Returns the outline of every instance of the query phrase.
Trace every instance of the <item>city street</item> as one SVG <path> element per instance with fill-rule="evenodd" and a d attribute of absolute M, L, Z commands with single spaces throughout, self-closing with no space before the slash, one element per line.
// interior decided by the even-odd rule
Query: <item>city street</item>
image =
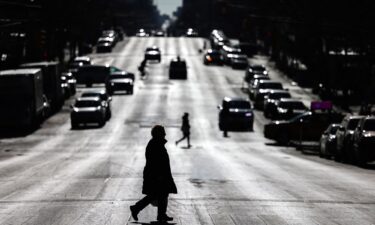
<path fill-rule="evenodd" d="M 279 146 L 263 137 L 263 125 L 269 122 L 259 110 L 255 112 L 254 132 L 229 132 L 229 138 L 224 138 L 218 127 L 218 106 L 225 96 L 247 98 L 246 94 L 241 90 L 244 72 L 225 66 L 203 66 L 200 50 L 203 46 L 204 38 L 170 38 L 158 37 L 142 38 L 130 37 L 119 43 L 112 53 L 91 55 L 94 62 L 102 65 L 109 64 L 136 74 L 134 95 L 114 95 L 112 103 L 112 117 L 103 128 L 91 127 L 71 131 L 70 118 L 70 105 L 75 97 L 66 102 L 62 110 L 44 122 L 40 129 L 25 137 L 0 138 L 0 225 L 74 225 L 93 225 L 154 224 L 157 212 L 155 207 L 150 206 L 139 214 L 139 221 L 135 222 L 130 215 L 129 206 L 141 198 L 142 178 L 145 161 L 145 148 L 151 136 L 150 132 L 153 125 L 160 124 L 166 127 L 167 148 L 170 158 L 172 171 L 178 190 L 178 195 L 170 195 L 168 214 L 175 219 L 168 224 L 194 225 L 198 224 L 235 225 L 375 225 L 375 171 L 373 166 L 367 169 L 320 158 L 314 152 L 302 153 L 291 147 Z M 315 97 L 307 90 L 301 89 L 288 80 L 263 56 L 255 56 L 249 62 L 264 63 L 269 70 L 271 79 L 283 81 L 294 97 L 302 99 L 307 105 Z M 160 47 L 162 54 L 162 63 L 149 62 L 146 68 L 148 78 L 141 80 L 137 69 L 144 56 L 144 49 L 153 45 Z M 168 80 L 169 61 L 178 55 L 185 59 L 188 66 L 188 80 Z M 181 138 L 181 118 L 185 111 L 190 114 L 192 148 L 186 148 L 186 141 L 175 146 L 175 141 Z M 76 96 L 86 88 L 80 87 Z"/>

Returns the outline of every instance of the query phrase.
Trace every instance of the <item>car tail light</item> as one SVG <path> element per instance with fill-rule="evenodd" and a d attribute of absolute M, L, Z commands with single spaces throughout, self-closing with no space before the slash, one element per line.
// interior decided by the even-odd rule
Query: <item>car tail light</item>
<path fill-rule="evenodd" d="M 212 62 L 213 61 L 211 56 L 206 56 L 206 59 L 210 62 Z"/>

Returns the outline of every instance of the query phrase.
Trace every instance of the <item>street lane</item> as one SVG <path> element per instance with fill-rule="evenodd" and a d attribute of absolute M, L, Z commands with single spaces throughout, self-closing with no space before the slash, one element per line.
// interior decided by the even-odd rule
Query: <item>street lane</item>
<path fill-rule="evenodd" d="M 169 151 L 172 169 L 179 191 L 179 195 L 172 195 L 170 199 L 169 214 L 174 217 L 176 224 L 375 224 L 375 178 L 373 170 L 367 170 L 318 158 L 314 155 L 304 155 L 292 148 L 276 146 L 264 138 L 262 133 L 263 125 L 268 121 L 257 111 L 253 132 L 229 132 L 229 138 L 224 138 L 217 125 L 217 106 L 224 96 L 247 96 L 241 91 L 243 72 L 226 67 L 204 66 L 198 50 L 203 46 L 203 39 L 169 38 L 131 38 L 116 47 L 114 54 L 93 54 L 94 62 L 100 64 L 111 64 L 125 70 L 136 73 L 139 64 L 143 58 L 145 48 L 154 45 L 160 46 L 163 55 L 161 64 L 148 63 L 148 77 L 144 80 L 137 79 L 134 95 L 115 95 L 112 101 L 112 119 L 102 128 L 70 130 L 69 102 L 64 106 L 63 110 L 46 121 L 38 131 L 26 137 L 2 139 L 0 143 L 1 158 L 0 165 L 0 224 L 132 224 L 127 207 L 141 197 L 142 174 L 144 163 L 144 149 L 150 137 L 150 128 L 157 123 L 166 126 Z M 188 61 L 188 81 L 168 81 L 169 60 L 179 54 Z M 184 142 L 177 148 L 174 143 L 181 135 L 179 128 L 183 112 L 189 112 L 192 126 L 192 149 L 184 148 Z M 156 218 L 156 208 L 150 207 L 139 215 L 141 221 L 147 224 Z M 308 102 L 315 97 L 306 94 L 297 87 L 289 86 L 294 95 Z M 287 81 L 276 70 L 271 69 L 271 78 Z M 252 62 L 268 62 L 265 57 L 255 57 Z"/>

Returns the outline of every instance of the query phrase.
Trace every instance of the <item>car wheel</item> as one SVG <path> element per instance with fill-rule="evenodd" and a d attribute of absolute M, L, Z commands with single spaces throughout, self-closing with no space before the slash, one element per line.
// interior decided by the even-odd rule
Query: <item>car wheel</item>
<path fill-rule="evenodd" d="M 78 128 L 78 124 L 76 122 L 72 121 L 71 122 L 71 127 L 73 130 Z"/>
<path fill-rule="evenodd" d="M 101 120 L 99 123 L 99 127 L 103 127 L 104 126 L 106 121 L 105 120 L 105 119 Z"/>
<path fill-rule="evenodd" d="M 284 134 L 281 134 L 278 140 L 279 143 L 283 145 L 289 145 L 289 137 L 287 133 L 282 133 Z"/>
<path fill-rule="evenodd" d="M 132 87 L 129 92 L 130 95 L 133 95 L 133 91 L 134 91 Z"/>
<path fill-rule="evenodd" d="M 361 152 L 358 146 L 355 146 L 355 150 L 354 148 L 355 154 L 355 164 L 360 167 L 365 167 L 366 165 L 366 160 L 364 156 Z"/>

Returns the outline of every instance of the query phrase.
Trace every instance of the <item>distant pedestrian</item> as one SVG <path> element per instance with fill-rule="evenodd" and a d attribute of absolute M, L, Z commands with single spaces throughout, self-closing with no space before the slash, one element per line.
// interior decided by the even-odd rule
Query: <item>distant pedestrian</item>
<path fill-rule="evenodd" d="M 166 133 L 164 127 L 160 125 L 157 125 L 152 128 L 151 132 L 152 138 L 149 142 L 146 148 L 146 164 L 143 173 L 143 186 L 142 193 L 146 195 L 143 199 L 139 200 L 135 205 L 130 206 L 131 214 L 133 218 L 137 221 L 139 212 L 151 203 L 156 202 L 158 207 L 158 211 L 157 220 L 160 222 L 172 221 L 174 219 L 166 214 L 168 203 L 168 195 L 171 193 L 177 194 L 177 189 L 172 176 L 171 171 L 169 158 L 165 144 L 168 140 L 165 140 Z"/>
<path fill-rule="evenodd" d="M 138 69 L 141 75 L 141 77 L 144 77 L 145 75 L 145 69 L 147 62 L 147 61 L 148 60 L 144 59 L 139 66 Z"/>
<path fill-rule="evenodd" d="M 183 134 L 183 137 L 179 140 L 174 143 L 177 145 L 179 145 L 177 144 L 185 139 L 187 139 L 187 147 L 189 148 L 191 147 L 190 142 L 190 127 L 189 118 L 189 114 L 185 112 L 183 116 L 182 117 L 182 123 L 181 130 Z"/>

